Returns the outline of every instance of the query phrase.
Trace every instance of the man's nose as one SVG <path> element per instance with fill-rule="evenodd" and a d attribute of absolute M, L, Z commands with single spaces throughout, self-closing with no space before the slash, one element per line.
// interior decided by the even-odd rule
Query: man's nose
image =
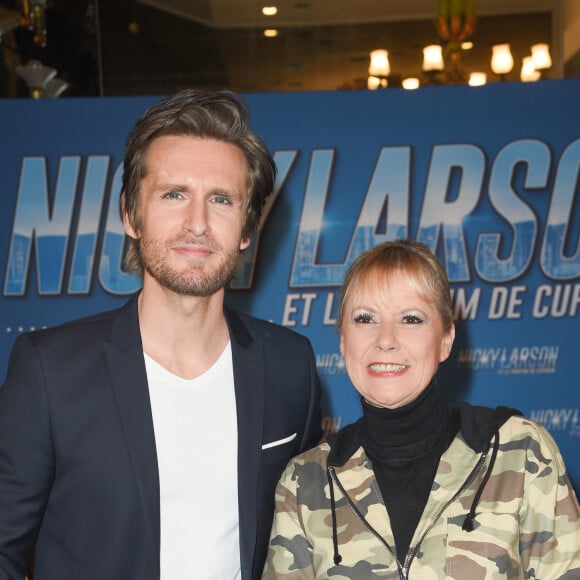
<path fill-rule="evenodd" d="M 206 200 L 192 200 L 187 208 L 184 219 L 184 228 L 197 236 L 207 233 L 209 226 L 209 210 L 205 201 Z"/>

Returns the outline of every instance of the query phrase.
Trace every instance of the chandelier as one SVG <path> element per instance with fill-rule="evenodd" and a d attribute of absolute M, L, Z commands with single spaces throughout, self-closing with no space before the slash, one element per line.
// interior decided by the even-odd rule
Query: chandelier
<path fill-rule="evenodd" d="M 44 64 L 37 58 L 33 58 L 25 64 L 21 64 L 19 56 L 13 67 L 15 74 L 25 82 L 31 97 L 36 99 L 44 97 L 57 98 L 70 86 L 67 82 L 57 77 L 57 70 Z M 11 17 L 16 13 L 17 18 L 10 18 L 10 26 L 0 27 L 0 40 L 3 32 L 19 27 L 27 32 L 33 46 L 39 49 L 45 49 L 48 41 L 47 33 L 46 18 L 47 0 L 20 0 L 20 12 L 10 11 Z"/>
<path fill-rule="evenodd" d="M 485 72 L 474 71 L 468 74 L 463 67 L 462 54 L 474 46 L 470 39 L 476 28 L 477 18 L 475 10 L 475 0 L 440 0 L 435 25 L 440 40 L 440 44 L 432 44 L 424 47 L 421 76 L 403 79 L 402 86 L 406 89 L 415 89 L 422 85 L 435 85 L 468 84 L 472 86 L 487 84 L 487 76 Z M 523 59 L 519 80 L 526 82 L 540 80 L 544 71 L 552 66 L 548 44 L 539 43 L 531 46 L 531 54 Z M 391 69 L 388 50 L 382 48 L 371 51 L 368 72 L 367 88 L 371 90 L 387 87 Z M 513 70 L 514 62 L 509 43 L 499 43 L 491 47 L 490 68 L 500 81 L 505 81 L 509 73 Z"/>

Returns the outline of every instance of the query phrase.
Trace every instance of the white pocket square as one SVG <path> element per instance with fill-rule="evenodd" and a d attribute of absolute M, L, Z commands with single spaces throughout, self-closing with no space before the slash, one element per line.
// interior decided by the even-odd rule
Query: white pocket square
<path fill-rule="evenodd" d="M 287 443 L 295 439 L 297 435 L 297 433 L 293 433 L 287 437 L 274 441 L 267 443 L 262 445 L 261 449 L 264 450 Z"/>

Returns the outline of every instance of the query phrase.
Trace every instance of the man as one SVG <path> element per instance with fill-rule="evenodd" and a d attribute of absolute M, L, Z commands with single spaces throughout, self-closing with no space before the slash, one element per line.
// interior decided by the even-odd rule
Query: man
<path fill-rule="evenodd" d="M 257 136 L 249 129 L 246 106 L 230 92 L 204 93 L 188 89 L 151 106 L 134 127 L 127 141 L 120 206 L 124 225 L 131 242 L 128 254 L 129 267 L 143 274 L 143 290 L 122 308 L 48 330 L 21 335 L 13 348 L 6 383 L 0 391 L 0 580 L 22 580 L 29 557 L 34 556 L 34 580 L 173 580 L 177 578 L 229 580 L 259 578 L 263 565 L 272 516 L 275 484 L 289 457 L 316 444 L 320 436 L 319 385 L 311 346 L 306 339 L 281 327 L 224 309 L 224 289 L 230 279 L 240 251 L 247 247 L 273 185 L 275 170 L 273 159 Z"/>

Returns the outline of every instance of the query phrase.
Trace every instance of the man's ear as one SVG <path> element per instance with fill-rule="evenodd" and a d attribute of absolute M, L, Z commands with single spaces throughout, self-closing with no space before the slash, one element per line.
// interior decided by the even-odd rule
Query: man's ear
<path fill-rule="evenodd" d="M 247 238 L 245 238 L 240 241 L 239 250 L 242 251 L 246 249 L 250 246 L 251 240 L 250 236 L 249 238 L 248 236 Z"/>
<path fill-rule="evenodd" d="M 126 211 L 123 211 L 123 224 L 125 232 L 128 236 L 134 239 L 139 239 L 139 234 L 135 229 L 131 223 L 129 219 L 128 215 Z"/>

